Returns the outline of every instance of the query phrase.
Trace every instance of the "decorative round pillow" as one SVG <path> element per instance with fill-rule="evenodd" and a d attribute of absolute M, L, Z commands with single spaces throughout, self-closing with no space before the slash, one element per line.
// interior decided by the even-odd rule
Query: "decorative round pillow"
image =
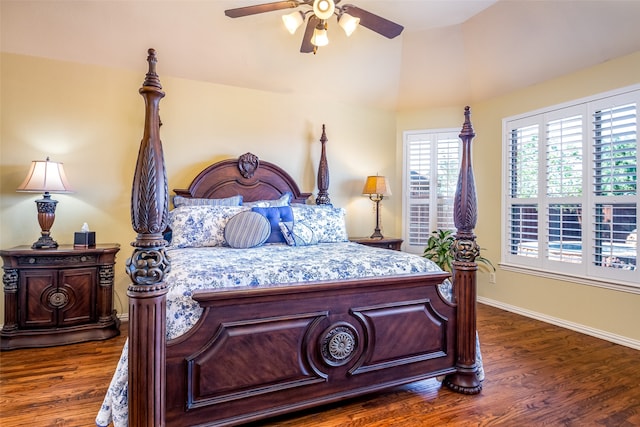
<path fill-rule="evenodd" d="M 269 220 L 264 216 L 259 213 L 251 211 L 243 211 L 230 218 L 225 227 L 224 236 L 227 243 L 230 247 L 241 249 L 256 247 L 262 245 L 268 239 L 271 232 L 271 226 Z"/>

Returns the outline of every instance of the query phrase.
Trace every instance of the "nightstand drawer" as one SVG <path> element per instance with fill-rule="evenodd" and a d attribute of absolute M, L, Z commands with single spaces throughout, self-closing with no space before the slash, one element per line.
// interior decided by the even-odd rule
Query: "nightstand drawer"
<path fill-rule="evenodd" d="M 41 266 L 46 268 L 71 266 L 78 265 L 87 264 L 89 265 L 97 263 L 98 257 L 94 254 L 88 254 L 70 255 L 66 254 L 60 255 L 42 255 L 38 254 L 37 256 L 18 256 L 16 259 L 19 267 L 32 267 Z"/>

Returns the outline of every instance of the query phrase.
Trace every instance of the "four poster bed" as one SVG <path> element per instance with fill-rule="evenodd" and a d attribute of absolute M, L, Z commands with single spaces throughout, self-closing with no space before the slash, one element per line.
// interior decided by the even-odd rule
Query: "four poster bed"
<path fill-rule="evenodd" d="M 146 103 L 144 133 L 137 161 L 132 192 L 132 226 L 138 234 L 126 268 L 133 282 L 129 287 L 129 339 L 119 367 L 120 379 L 114 378 L 96 423 L 106 425 L 112 416 L 115 425 L 148 426 L 236 425 L 433 377 L 441 377 L 448 388 L 471 395 L 482 390 L 476 360 L 476 257 L 479 251 L 473 232 L 476 220 L 475 190 L 470 159 L 470 144 L 474 135 L 467 106 L 462 131 L 463 156 L 455 203 L 456 236 L 453 287 L 446 279 L 450 277 L 421 256 L 349 243 L 344 226 L 344 210 L 331 206 L 328 193 L 329 174 L 325 151 L 326 135 L 323 127 L 316 204 L 308 204 L 309 193 L 302 193 L 290 175 L 279 167 L 249 153 L 211 165 L 195 178 L 187 190 L 175 190 L 174 209 L 169 212 L 169 196 L 160 137 L 159 101 L 164 95 L 156 70 L 155 50 L 149 49 L 149 69 L 140 92 Z M 170 243 L 165 239 L 167 226 L 171 229 Z"/>

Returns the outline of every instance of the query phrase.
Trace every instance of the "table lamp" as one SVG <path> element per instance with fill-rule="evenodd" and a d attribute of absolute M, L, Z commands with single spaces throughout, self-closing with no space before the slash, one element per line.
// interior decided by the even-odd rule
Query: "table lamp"
<path fill-rule="evenodd" d="M 377 176 L 368 176 L 366 180 L 362 194 L 367 196 L 375 203 L 376 219 L 376 225 L 374 233 L 369 237 L 381 239 L 383 238 L 380 227 L 380 212 L 379 205 L 385 196 L 390 196 L 391 192 L 385 177 L 376 175 Z"/>
<path fill-rule="evenodd" d="M 32 161 L 30 169 L 24 181 L 16 190 L 20 192 L 44 192 L 43 198 L 35 201 L 37 206 L 38 216 L 38 221 L 41 228 L 41 236 L 32 246 L 33 249 L 52 249 L 58 247 L 58 243 L 50 236 L 50 231 L 55 219 L 55 211 L 58 201 L 51 199 L 51 193 L 71 193 L 73 192 L 67 180 L 62 163 L 52 162 L 48 158 L 44 161 Z"/>

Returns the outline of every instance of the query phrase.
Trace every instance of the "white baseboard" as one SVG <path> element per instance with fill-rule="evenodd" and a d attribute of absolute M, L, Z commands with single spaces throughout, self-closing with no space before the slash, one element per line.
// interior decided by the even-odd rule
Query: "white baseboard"
<path fill-rule="evenodd" d="M 484 297 L 478 297 L 477 302 L 488 305 L 531 318 L 578 332 L 611 342 L 635 349 L 640 351 L 640 341 L 583 325 L 529 310 Z"/>

